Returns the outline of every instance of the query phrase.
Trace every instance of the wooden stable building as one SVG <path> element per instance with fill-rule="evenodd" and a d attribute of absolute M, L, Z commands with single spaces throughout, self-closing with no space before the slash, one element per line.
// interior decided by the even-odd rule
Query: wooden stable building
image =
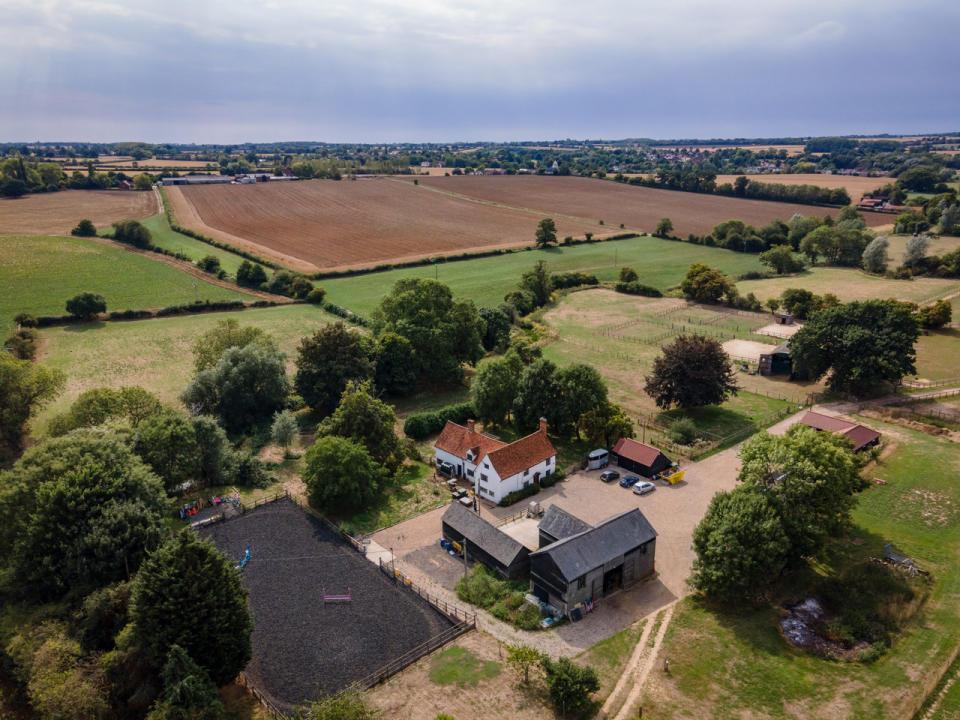
<path fill-rule="evenodd" d="M 673 463 L 669 458 L 656 448 L 628 438 L 622 438 L 615 445 L 610 454 L 612 462 L 629 471 L 648 478 L 671 467 Z"/>
<path fill-rule="evenodd" d="M 446 539 L 464 546 L 468 561 L 479 562 L 508 579 L 524 575 L 528 571 L 530 550 L 482 518 L 475 512 L 454 501 L 442 515 L 442 536 Z"/>

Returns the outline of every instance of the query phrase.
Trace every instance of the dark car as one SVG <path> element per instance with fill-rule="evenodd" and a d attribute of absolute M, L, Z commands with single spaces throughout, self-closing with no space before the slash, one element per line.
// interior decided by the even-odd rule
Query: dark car
<path fill-rule="evenodd" d="M 625 475 L 620 481 L 620 487 L 628 488 L 639 482 L 639 477 L 635 475 Z"/>
<path fill-rule="evenodd" d="M 620 476 L 619 472 L 611 470 L 607 470 L 600 475 L 600 479 L 604 482 L 611 482 L 619 478 Z"/>

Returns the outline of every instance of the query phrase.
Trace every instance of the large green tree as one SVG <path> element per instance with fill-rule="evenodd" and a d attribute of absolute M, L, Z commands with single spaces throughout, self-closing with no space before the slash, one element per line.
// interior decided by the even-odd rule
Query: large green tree
<path fill-rule="evenodd" d="M 373 396 L 369 381 L 361 383 L 350 381 L 347 386 L 335 411 L 320 423 L 317 430 L 318 436 L 337 436 L 354 440 L 365 447 L 373 461 L 394 472 L 402 459 L 399 441 L 395 431 L 397 420 L 393 407 Z"/>
<path fill-rule="evenodd" d="M 169 650 L 161 675 L 163 683 L 163 689 L 160 697 L 147 716 L 146 720 L 218 720 L 225 716 L 223 707 L 219 700 L 216 687 L 205 670 L 197 664 L 183 648 L 175 643 Z"/>
<path fill-rule="evenodd" d="M 556 243 L 556 226 L 553 218 L 544 218 L 539 223 L 535 235 L 535 242 L 537 247 L 544 247 Z"/>
<path fill-rule="evenodd" d="M 556 365 L 549 360 L 540 358 L 524 368 L 520 375 L 514 403 L 514 417 L 517 428 L 522 432 L 530 432 L 536 429 L 540 418 L 545 417 L 551 426 L 556 427 L 563 416 L 562 410 L 557 401 L 560 394 L 556 379 Z"/>
<path fill-rule="evenodd" d="M 70 314 L 87 321 L 91 320 L 97 315 L 106 311 L 107 305 L 103 296 L 89 292 L 85 292 L 77 295 L 67 301 L 65 307 L 66 311 Z"/>
<path fill-rule="evenodd" d="M 816 312 L 791 339 L 790 353 L 794 368 L 817 380 L 829 373 L 827 383 L 832 391 L 859 393 L 868 392 L 886 384 L 894 384 L 907 375 L 915 373 L 915 345 L 920 333 L 918 321 L 908 305 L 892 300 L 872 300 L 839 305 Z"/>
<path fill-rule="evenodd" d="M 263 329 L 255 326 L 241 326 L 236 319 L 219 320 L 214 327 L 204 332 L 195 340 L 192 348 L 194 357 L 194 365 L 197 372 L 214 367 L 227 349 L 233 347 L 242 348 L 254 342 L 267 346 L 276 347 L 275 342 Z"/>
<path fill-rule="evenodd" d="M 651 375 L 647 376 L 644 390 L 660 408 L 667 409 L 674 405 L 683 408 L 688 408 L 720 404 L 738 389 L 729 357 L 718 341 L 703 335 L 680 335 L 669 345 L 663 347 L 661 356 L 655 359 Z"/>
<path fill-rule="evenodd" d="M 593 668 L 580 666 L 567 658 L 560 658 L 556 662 L 544 656 L 541 661 L 550 700 L 557 714 L 563 718 L 570 717 L 579 718 L 592 715 L 597 710 L 590 694 L 600 690 L 599 676 Z"/>
<path fill-rule="evenodd" d="M 484 422 L 503 427 L 511 412 L 517 395 L 522 364 L 516 355 L 508 357 L 489 359 L 479 366 L 471 382 L 471 392 L 474 406 L 478 418 Z"/>
<path fill-rule="evenodd" d="M 147 553 L 160 541 L 166 499 L 161 482 L 117 434 L 98 429 L 82 429 L 60 438 L 51 439 L 27 452 L 0 480 L 0 556 L 24 586 L 32 588 L 40 597 L 58 597 L 71 590 L 93 589 L 124 578 L 134 572 Z"/>
<path fill-rule="evenodd" d="M 559 426 L 555 429 L 560 433 L 568 433 L 572 430 L 580 439 L 580 429 L 579 420 L 583 414 L 593 410 L 607 401 L 607 389 L 606 384 L 599 372 L 588 364 L 573 364 L 560 369 L 555 376 L 555 382 L 559 395 L 555 401 L 559 406 L 560 411 Z"/>
<path fill-rule="evenodd" d="M 196 475 L 200 457 L 200 453 L 193 424 L 189 418 L 172 410 L 158 411 L 140 423 L 134 435 L 134 450 L 163 480 L 166 491 L 173 495 L 181 485 Z"/>
<path fill-rule="evenodd" d="M 336 407 L 349 381 L 365 380 L 371 378 L 374 372 L 374 346 L 369 338 L 339 322 L 322 327 L 314 335 L 301 339 L 296 360 L 297 369 L 294 381 L 295 391 L 321 416 L 329 415 Z"/>
<path fill-rule="evenodd" d="M 143 563 L 132 586 L 131 615 L 134 637 L 154 667 L 163 668 L 173 645 L 181 646 L 218 686 L 232 681 L 252 657 L 251 636 L 253 624 L 240 578 L 231 561 L 210 542 L 199 539 L 192 530 L 184 530 L 165 543 Z"/>
<path fill-rule="evenodd" d="M 30 415 L 58 394 L 65 383 L 65 376 L 58 370 L 50 370 L 34 364 L 27 360 L 19 360 L 4 352 L 0 352 L 0 467 L 12 460 L 19 454 Z"/>
<path fill-rule="evenodd" d="M 760 262 L 767 265 L 778 274 L 793 273 L 798 272 L 803 269 L 803 263 L 801 259 L 794 255 L 789 245 L 777 245 L 764 252 L 760 253 L 759 258 Z"/>
<path fill-rule="evenodd" d="M 353 440 L 336 436 L 323 436 L 306 452 L 303 479 L 307 487 L 311 504 L 321 510 L 339 514 L 356 512 L 366 507 L 374 500 L 381 485 L 386 478 L 386 470 L 374 462 L 363 445 Z"/>
<path fill-rule="evenodd" d="M 687 297 L 697 302 L 708 303 L 718 303 L 729 287 L 729 283 L 723 274 L 718 270 L 701 263 L 696 263 L 691 265 L 684 279 L 681 283 L 681 289 Z"/>
<path fill-rule="evenodd" d="M 536 307 L 540 307 L 546 304 L 549 300 L 554 287 L 552 275 L 549 272 L 545 261 L 539 260 L 531 269 L 526 271 L 522 274 L 519 286 L 522 291 L 527 291 L 532 294 Z"/>
<path fill-rule="evenodd" d="M 752 488 L 740 487 L 728 492 L 719 492 L 713 497 L 705 515 L 694 531 L 693 547 L 696 554 L 690 583 L 706 595 L 721 600 L 732 600 L 761 595 L 778 576 L 785 566 L 790 548 L 778 510 L 768 497 Z"/>
<path fill-rule="evenodd" d="M 635 426 L 634 422 L 621 407 L 609 401 L 604 401 L 594 408 L 583 413 L 579 418 L 578 427 L 592 445 L 600 447 L 611 448 L 620 438 L 635 438 Z"/>
<path fill-rule="evenodd" d="M 482 323 L 472 301 L 455 300 L 449 287 L 432 279 L 406 278 L 397 282 L 391 291 L 374 311 L 371 318 L 374 331 L 378 336 L 387 332 L 394 332 L 408 339 L 412 345 L 418 362 L 419 375 L 424 379 L 443 382 L 459 381 L 462 377 L 461 364 L 475 364 L 483 354 L 481 342 Z"/>
<path fill-rule="evenodd" d="M 375 383 L 377 387 L 390 394 L 401 396 L 410 394 L 415 388 L 418 370 L 416 357 L 411 343 L 404 337 L 392 332 L 382 334 L 377 340 L 375 351 Z"/>
<path fill-rule="evenodd" d="M 509 339 L 511 324 L 511 317 L 501 308 L 480 307 L 477 313 L 484 322 L 484 331 L 482 337 L 482 343 L 484 350 L 489 351 L 505 347 Z"/>
<path fill-rule="evenodd" d="M 782 520 L 784 531 L 790 542 L 790 558 L 795 559 L 811 554 L 827 536 L 837 534 L 848 522 L 855 503 L 855 494 L 865 486 L 858 474 L 863 464 L 852 452 L 852 444 L 843 436 L 815 430 L 799 424 L 790 428 L 784 436 L 774 436 L 767 433 L 759 433 L 743 446 L 740 452 L 742 466 L 738 479 L 746 487 L 752 487 L 763 493 L 776 508 Z"/>
<path fill-rule="evenodd" d="M 283 407 L 290 392 L 290 385 L 286 375 L 284 356 L 272 347 L 253 342 L 242 348 L 232 347 L 226 350 L 215 366 L 198 373 L 181 395 L 182 402 L 195 414 L 215 415 L 228 430 L 241 431 L 272 417 L 275 412 Z"/>

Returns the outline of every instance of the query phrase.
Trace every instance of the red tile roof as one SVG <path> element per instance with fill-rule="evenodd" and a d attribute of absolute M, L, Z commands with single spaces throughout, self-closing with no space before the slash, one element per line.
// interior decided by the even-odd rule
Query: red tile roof
<path fill-rule="evenodd" d="M 868 427 L 839 418 L 832 417 L 808 410 L 799 422 L 803 424 L 818 430 L 826 430 L 844 435 L 854 443 L 854 452 L 861 450 L 862 448 L 879 439 L 880 433 Z"/>
<path fill-rule="evenodd" d="M 612 452 L 619 456 L 623 457 L 648 467 L 651 467 L 661 453 L 657 448 L 644 444 L 628 438 L 621 438 L 615 445 Z"/>
<path fill-rule="evenodd" d="M 556 455 L 556 451 L 548 439 L 544 430 L 539 430 L 533 433 L 505 446 L 489 451 L 488 459 L 499 475 L 504 480 Z"/>
<path fill-rule="evenodd" d="M 479 463 L 483 457 L 492 451 L 505 447 L 507 444 L 482 433 L 478 433 L 448 420 L 436 442 L 435 447 L 466 460 L 467 450 L 474 450 L 473 464 Z"/>

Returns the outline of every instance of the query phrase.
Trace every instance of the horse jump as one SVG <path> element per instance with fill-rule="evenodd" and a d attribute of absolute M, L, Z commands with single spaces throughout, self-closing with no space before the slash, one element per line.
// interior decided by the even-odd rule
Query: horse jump
<path fill-rule="evenodd" d="M 346 595 L 330 595 L 326 594 L 325 590 L 322 586 L 322 601 L 324 605 L 329 602 L 351 602 L 352 598 L 349 586 Z"/>

